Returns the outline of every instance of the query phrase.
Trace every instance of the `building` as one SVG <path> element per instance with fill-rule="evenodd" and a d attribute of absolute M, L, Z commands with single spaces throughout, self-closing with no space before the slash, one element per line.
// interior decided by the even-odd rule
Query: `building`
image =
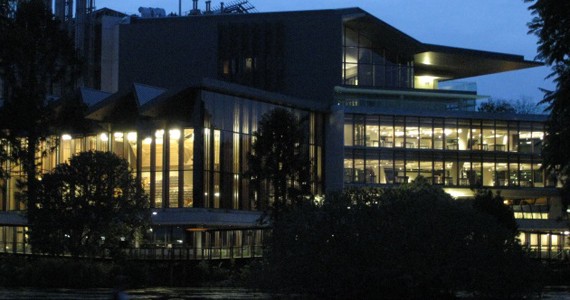
<path fill-rule="evenodd" d="M 153 246 L 201 248 L 255 247 L 261 245 L 263 233 L 257 222 L 261 215 L 244 175 L 253 133 L 262 114 L 278 107 L 285 107 L 306 119 L 308 153 L 314 164 L 312 175 L 314 192 L 320 194 L 349 187 L 384 187 L 408 182 L 421 175 L 457 198 L 473 197 L 473 187 L 479 186 L 499 192 L 512 207 L 519 222 L 522 243 L 543 256 L 554 257 L 567 247 L 566 215 L 556 188 L 558 181 L 542 170 L 540 152 L 544 131 L 545 115 L 492 114 L 476 112 L 477 92 L 473 85 L 448 84 L 447 81 L 539 66 L 521 56 L 422 43 L 358 8 L 311 11 L 242 14 L 207 10 L 183 17 L 152 18 L 112 16 L 105 18 L 94 44 L 100 45 L 99 78 L 90 78 L 98 90 L 82 88 L 79 96 L 91 107 L 87 118 L 97 123 L 100 129 L 89 135 L 64 134 L 57 150 L 42 160 L 42 168 L 46 171 L 78 152 L 92 149 L 112 151 L 127 159 L 150 195 L 154 221 Z M 6 251 L 25 248 L 25 220 L 12 211 L 25 209 L 15 201 L 16 185 L 8 181 L 2 195 L 2 229 L 0 237 Z"/>

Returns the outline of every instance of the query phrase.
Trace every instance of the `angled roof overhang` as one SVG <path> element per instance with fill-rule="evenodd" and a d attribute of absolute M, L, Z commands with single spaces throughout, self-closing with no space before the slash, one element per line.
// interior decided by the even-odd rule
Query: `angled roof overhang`
<path fill-rule="evenodd" d="M 535 67 L 543 65 L 539 62 L 525 60 L 523 56 L 493 52 L 459 48 L 423 43 L 409 36 L 374 16 L 359 8 L 340 9 L 339 12 L 343 18 L 343 23 L 348 27 L 360 31 L 375 45 L 380 46 L 414 61 L 414 69 L 415 75 L 437 77 L 441 80 L 459 79 Z"/>
<path fill-rule="evenodd" d="M 140 84 L 134 84 L 130 87 L 109 96 L 99 101 L 90 107 L 87 114 L 87 119 L 115 124 L 128 123 L 141 118 L 145 119 L 180 120 L 189 120 L 194 112 L 198 93 L 202 91 L 207 91 L 259 101 L 284 106 L 319 112 L 327 111 L 327 105 L 311 100 L 295 98 L 281 94 L 269 92 L 241 85 L 208 78 L 188 83 L 184 88 L 168 90 Z"/>
<path fill-rule="evenodd" d="M 89 107 L 89 108 L 94 106 L 98 103 L 111 96 L 113 94 L 106 92 L 84 87 L 80 88 L 79 92 L 81 99 L 82 102 Z"/>
<path fill-rule="evenodd" d="M 425 47 L 422 43 L 402 32 L 394 27 L 359 8 L 350 9 L 340 10 L 343 14 L 343 22 L 348 27 L 363 32 L 374 44 L 381 45 L 387 48 L 394 47 L 394 50 L 401 55 L 413 55 L 417 53 L 425 51 Z"/>
<path fill-rule="evenodd" d="M 428 44 L 424 44 L 427 50 L 414 55 L 415 75 L 422 76 L 434 76 L 446 79 L 457 79 L 497 73 L 540 66 L 544 64 L 538 62 L 525 60 L 523 56 L 492 52 Z"/>
<path fill-rule="evenodd" d="M 270 103 L 278 105 L 316 111 L 327 111 L 327 105 L 310 100 L 296 98 L 276 93 L 269 92 L 262 90 L 233 83 L 210 78 L 205 78 L 190 84 L 184 88 L 176 90 L 168 91 L 140 106 L 139 111 L 141 115 L 156 118 L 163 116 L 175 117 L 181 114 L 188 116 L 193 107 L 194 96 L 198 90 L 209 91 L 217 93 Z"/>
<path fill-rule="evenodd" d="M 145 105 L 153 99 L 158 97 L 166 92 L 166 90 L 161 88 L 135 83 L 130 87 L 111 95 L 89 108 L 86 118 L 93 120 L 107 122 L 120 122 L 127 118 L 131 119 L 137 116 L 141 106 Z"/>

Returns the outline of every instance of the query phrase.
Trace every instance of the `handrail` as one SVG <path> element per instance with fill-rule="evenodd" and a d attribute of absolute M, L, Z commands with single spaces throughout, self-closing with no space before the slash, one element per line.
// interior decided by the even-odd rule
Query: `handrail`
<path fill-rule="evenodd" d="M 130 259 L 139 260 L 220 260 L 231 259 L 254 258 L 259 258 L 263 256 L 264 248 L 262 245 L 243 245 L 245 246 L 221 247 L 150 247 L 128 248 L 123 249 L 124 254 Z M 17 255 L 39 255 L 44 256 L 45 254 L 32 253 L 30 245 L 23 243 L 11 243 L 15 246 L 14 248 L 0 247 L 0 254 Z M 110 258 L 106 255 L 99 258 Z M 62 255 L 66 257 L 70 257 L 70 255 Z"/>

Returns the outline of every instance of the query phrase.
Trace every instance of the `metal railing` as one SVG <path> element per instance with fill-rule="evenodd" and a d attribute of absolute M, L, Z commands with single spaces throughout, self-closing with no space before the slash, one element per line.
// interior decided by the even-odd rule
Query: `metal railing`
<path fill-rule="evenodd" d="M 233 259 L 256 258 L 262 257 L 264 250 L 262 245 L 248 245 L 247 246 L 219 247 L 152 247 L 126 248 L 123 250 L 129 259 L 143 260 L 220 260 Z M 10 245 L 4 245 L 4 247 L 0 247 L 0 254 L 21 255 L 40 255 L 42 254 L 33 253 L 29 244 L 21 243 L 10 243 Z"/>

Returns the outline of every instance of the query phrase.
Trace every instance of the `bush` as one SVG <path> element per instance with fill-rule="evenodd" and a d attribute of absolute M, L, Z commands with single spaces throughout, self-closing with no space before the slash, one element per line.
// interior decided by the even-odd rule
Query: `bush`
<path fill-rule="evenodd" d="M 286 289 L 335 298 L 373 298 L 381 294 L 384 298 L 430 298 L 453 297 L 460 290 L 483 296 L 509 297 L 533 292 L 536 286 L 529 285 L 527 279 L 534 275 L 534 266 L 525 256 L 512 231 L 499 224 L 495 217 L 473 209 L 470 205 L 455 201 L 439 187 L 430 185 L 420 177 L 414 183 L 384 190 L 357 190 L 338 195 L 329 195 L 323 204 L 303 203 L 284 209 L 273 225 L 273 234 L 267 259 L 266 276 L 268 285 L 278 289 Z"/>

